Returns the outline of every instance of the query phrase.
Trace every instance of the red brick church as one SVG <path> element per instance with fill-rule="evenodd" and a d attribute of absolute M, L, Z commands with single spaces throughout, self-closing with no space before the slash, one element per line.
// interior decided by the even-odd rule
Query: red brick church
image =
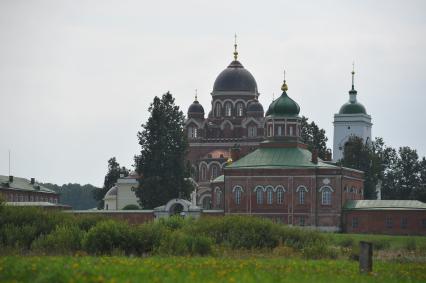
<path fill-rule="evenodd" d="M 381 201 L 363 201 L 364 180 L 362 172 L 354 169 L 337 166 L 329 161 L 319 159 L 316 152 L 310 152 L 301 140 L 301 126 L 300 107 L 287 93 L 288 89 L 285 79 L 281 89 L 283 94 L 270 104 L 266 113 L 257 99 L 259 95 L 256 81 L 251 73 L 238 60 L 237 46 L 235 43 L 234 60 L 216 77 L 212 93 L 211 110 L 206 116 L 203 106 L 196 99 L 189 107 L 185 128 L 189 143 L 189 152 L 187 158 L 191 166 L 191 175 L 196 184 L 196 204 L 204 208 L 204 213 L 208 214 L 212 209 L 226 214 L 256 215 L 271 218 L 278 222 L 295 225 L 319 227 L 324 230 L 334 231 L 341 230 L 355 232 L 395 233 L 400 234 L 409 233 L 426 234 L 426 204 L 405 202 L 402 208 L 400 203 Z M 351 122 L 357 123 L 357 115 L 368 115 L 363 113 L 352 112 L 341 116 Z M 373 223 L 369 216 L 372 212 L 377 221 Z M 404 213 L 416 215 L 407 218 Z M 366 127 L 371 127 L 371 123 L 366 123 Z"/>

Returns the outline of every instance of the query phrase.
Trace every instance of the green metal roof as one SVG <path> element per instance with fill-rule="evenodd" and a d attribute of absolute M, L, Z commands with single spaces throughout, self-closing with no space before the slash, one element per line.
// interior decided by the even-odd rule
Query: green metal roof
<path fill-rule="evenodd" d="M 56 193 L 55 191 L 51 190 L 40 185 L 36 183 L 34 185 L 27 179 L 13 176 L 13 182 L 9 182 L 9 176 L 6 176 L 0 175 L 0 188 L 3 188 L 15 190 L 19 190 L 30 191 L 48 193 Z"/>
<path fill-rule="evenodd" d="M 421 202 L 416 200 L 349 200 L 344 205 L 343 209 L 348 210 L 426 210 L 426 203 Z"/>
<path fill-rule="evenodd" d="M 326 163 L 319 159 L 317 164 L 311 162 L 312 155 L 310 151 L 306 149 L 298 147 L 266 148 L 261 147 L 229 165 L 225 168 L 280 168 L 289 168 L 306 167 L 317 168 L 339 168 L 341 167 Z"/>
<path fill-rule="evenodd" d="M 211 183 L 219 183 L 224 182 L 224 175 L 221 175 L 219 176 L 212 181 Z"/>
<path fill-rule="evenodd" d="M 339 114 L 367 114 L 365 107 L 362 104 L 358 102 L 347 102 L 349 103 L 345 103 L 340 109 Z"/>
<path fill-rule="evenodd" d="M 283 91 L 282 95 L 277 99 L 271 103 L 266 114 L 266 116 L 277 117 L 297 117 L 300 111 L 300 108 L 298 104 L 292 99 L 287 95 L 286 91 Z"/>

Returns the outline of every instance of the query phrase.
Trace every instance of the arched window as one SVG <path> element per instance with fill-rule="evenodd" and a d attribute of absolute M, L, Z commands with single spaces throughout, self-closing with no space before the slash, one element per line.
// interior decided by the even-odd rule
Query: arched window
<path fill-rule="evenodd" d="M 267 204 L 269 204 L 269 205 L 273 203 L 273 189 L 274 188 L 270 187 L 266 189 L 267 197 Z"/>
<path fill-rule="evenodd" d="M 218 170 L 217 166 L 213 165 L 212 168 L 212 172 L 211 179 L 215 179 L 218 175 Z"/>
<path fill-rule="evenodd" d="M 239 205 L 241 202 L 241 198 L 242 192 L 243 190 L 241 186 L 236 186 L 233 188 L 235 204 Z"/>
<path fill-rule="evenodd" d="M 225 105 L 225 116 L 230 117 L 232 114 L 232 106 L 230 102 L 227 102 Z"/>
<path fill-rule="evenodd" d="M 211 209 L 211 197 L 207 196 L 203 199 L 202 204 L 203 209 Z"/>
<path fill-rule="evenodd" d="M 272 125 L 269 125 L 268 128 L 268 136 L 272 136 Z"/>
<path fill-rule="evenodd" d="M 251 137 L 256 137 L 257 135 L 257 128 L 254 126 L 249 126 L 248 131 L 248 136 Z"/>
<path fill-rule="evenodd" d="M 220 206 L 221 205 L 222 193 L 220 189 L 218 188 L 216 188 L 216 206 Z"/>
<path fill-rule="evenodd" d="M 291 125 L 289 128 L 289 135 L 292 136 L 293 136 L 293 128 Z"/>
<path fill-rule="evenodd" d="M 278 134 L 277 132 L 278 136 L 280 136 L 282 135 L 282 127 L 280 126 L 278 126 Z"/>
<path fill-rule="evenodd" d="M 279 188 L 278 186 L 276 190 L 277 192 L 277 204 L 282 204 L 284 200 L 284 190 L 280 185 Z"/>
<path fill-rule="evenodd" d="M 242 117 L 243 115 L 243 105 L 242 103 L 238 103 L 237 106 L 237 115 L 238 117 Z"/>
<path fill-rule="evenodd" d="M 221 115 L 221 104 L 218 102 L 217 101 L 215 108 L 215 115 L 216 117 L 220 117 Z"/>
<path fill-rule="evenodd" d="M 256 196 L 256 201 L 258 205 L 263 204 L 263 188 L 260 186 L 259 186 L 255 188 Z"/>
<path fill-rule="evenodd" d="M 205 165 L 202 165 L 201 168 L 201 180 L 206 180 L 207 177 L 206 174 L 207 169 Z"/>
<path fill-rule="evenodd" d="M 302 186 L 299 186 L 296 191 L 297 192 L 299 193 L 299 204 L 301 204 L 301 205 L 305 204 L 305 194 L 307 191 L 306 187 Z"/>
<path fill-rule="evenodd" d="M 320 190 L 322 194 L 322 205 L 331 205 L 332 201 L 332 193 L 333 191 L 331 187 L 322 187 Z"/>
<path fill-rule="evenodd" d="M 187 131 L 188 135 L 188 138 L 197 138 L 198 134 L 198 129 L 195 127 L 191 126 L 187 128 L 189 129 Z"/>

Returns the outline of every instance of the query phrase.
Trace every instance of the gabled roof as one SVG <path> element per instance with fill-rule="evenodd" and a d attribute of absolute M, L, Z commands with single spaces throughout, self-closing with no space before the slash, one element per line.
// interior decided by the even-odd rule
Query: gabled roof
<path fill-rule="evenodd" d="M 421 202 L 416 200 L 349 200 L 344 205 L 343 209 L 348 210 L 426 210 L 426 203 Z"/>
<path fill-rule="evenodd" d="M 30 180 L 23 178 L 17 177 L 13 177 L 13 182 L 9 182 L 9 176 L 6 176 L 0 175 L 0 188 L 10 189 L 15 190 L 29 191 L 47 193 L 52 193 L 57 194 L 56 192 L 40 185 L 38 183 L 32 184 L 31 184 Z"/>
<path fill-rule="evenodd" d="M 338 169 L 341 167 L 324 162 L 320 159 L 318 159 L 318 163 L 314 163 L 311 161 L 312 155 L 309 150 L 299 147 L 282 147 L 278 148 L 272 147 L 261 147 L 250 153 L 240 159 L 225 167 L 230 169 L 237 168 L 310 168 L 323 168 Z"/>

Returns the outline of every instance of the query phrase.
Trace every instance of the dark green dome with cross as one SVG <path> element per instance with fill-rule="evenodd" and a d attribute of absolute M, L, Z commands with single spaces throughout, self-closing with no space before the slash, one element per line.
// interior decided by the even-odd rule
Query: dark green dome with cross
<path fill-rule="evenodd" d="M 354 88 L 354 76 L 355 72 L 353 70 L 352 73 L 352 88 L 349 92 L 349 94 L 350 98 L 348 102 L 343 105 L 342 106 L 339 111 L 339 114 L 367 114 L 366 108 L 360 103 L 357 100 L 357 92 Z"/>
<path fill-rule="evenodd" d="M 266 114 L 266 116 L 277 117 L 297 117 L 299 114 L 300 110 L 300 106 L 291 98 L 287 95 L 287 93 L 288 87 L 284 79 L 284 82 L 281 88 L 282 92 L 283 91 L 280 97 L 271 103 Z"/>

